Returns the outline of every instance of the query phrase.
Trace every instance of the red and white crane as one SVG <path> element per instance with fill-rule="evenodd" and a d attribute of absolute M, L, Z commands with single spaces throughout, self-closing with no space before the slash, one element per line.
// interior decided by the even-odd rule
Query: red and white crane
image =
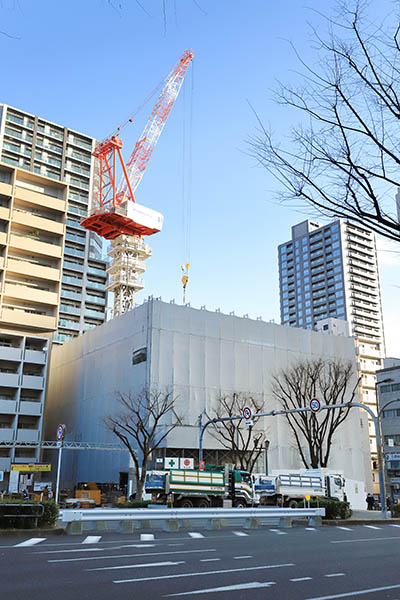
<path fill-rule="evenodd" d="M 143 288 L 143 282 L 137 276 L 145 270 L 143 261 L 151 255 L 151 249 L 143 241 L 143 236 L 151 235 L 162 230 L 163 216 L 154 210 L 136 203 L 134 194 L 139 184 L 180 90 L 189 66 L 193 58 L 193 52 L 187 49 L 164 81 L 164 85 L 142 134 L 137 142 L 126 165 L 122 155 L 122 141 L 119 136 L 122 126 L 113 134 L 97 145 L 93 154 L 95 158 L 95 165 L 92 206 L 89 216 L 82 221 L 82 226 L 107 239 L 112 240 L 112 248 L 109 254 L 114 260 L 108 270 L 110 279 L 107 289 L 114 291 L 114 317 L 134 308 L 134 293 Z M 117 173 L 120 169 L 121 175 L 117 185 Z"/>

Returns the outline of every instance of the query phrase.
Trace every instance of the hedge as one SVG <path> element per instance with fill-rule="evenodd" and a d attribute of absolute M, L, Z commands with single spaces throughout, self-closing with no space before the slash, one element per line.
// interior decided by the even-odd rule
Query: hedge
<path fill-rule="evenodd" d="M 59 507 L 55 502 L 47 500 L 41 502 L 18 500 L 20 499 L 2 499 L 0 503 L 0 528 L 4 529 L 8 528 L 25 529 L 31 529 L 35 528 L 35 518 L 22 518 L 17 516 L 16 518 L 2 517 L 1 515 L 8 512 L 6 509 L 1 508 L 3 506 L 8 504 L 21 505 L 29 505 L 42 504 L 44 507 L 44 514 L 38 520 L 38 527 L 54 527 L 58 518 L 59 512 Z M 16 512 L 18 515 L 19 509 L 15 507 L 10 508 L 10 513 Z"/>
<path fill-rule="evenodd" d="M 123 509 L 130 508 L 146 508 L 149 504 L 153 504 L 152 503 L 151 501 L 146 501 L 132 500 L 134 501 L 129 501 L 124 503 L 120 503 L 116 506 L 119 508 L 125 508 Z"/>
<path fill-rule="evenodd" d="M 352 511 L 349 507 L 348 503 L 336 499 L 330 498 L 320 498 L 318 504 L 319 508 L 325 508 L 325 519 L 329 520 L 340 519 L 346 519 L 352 516 Z M 309 506 L 313 508 L 317 507 L 317 501 L 312 499 Z"/>
<path fill-rule="evenodd" d="M 400 518 L 400 504 L 392 504 L 391 507 L 391 516 L 394 518 Z"/>

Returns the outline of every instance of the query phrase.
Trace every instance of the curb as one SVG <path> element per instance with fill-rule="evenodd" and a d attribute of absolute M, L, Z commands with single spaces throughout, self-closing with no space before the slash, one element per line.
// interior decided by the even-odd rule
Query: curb
<path fill-rule="evenodd" d="M 32 529 L 0 529 L 0 537 L 16 537 L 20 536 L 23 537 L 30 536 L 32 537 L 33 535 L 46 537 L 53 536 L 66 535 L 66 530 L 62 527 L 54 527 L 56 528 L 46 529 L 41 528 L 39 529 L 34 528 Z"/>
<path fill-rule="evenodd" d="M 378 525 L 387 523 L 388 524 L 400 524 L 400 518 L 389 518 L 384 520 L 382 519 L 353 519 L 323 520 L 322 523 L 324 525 L 330 526 L 359 525 Z"/>

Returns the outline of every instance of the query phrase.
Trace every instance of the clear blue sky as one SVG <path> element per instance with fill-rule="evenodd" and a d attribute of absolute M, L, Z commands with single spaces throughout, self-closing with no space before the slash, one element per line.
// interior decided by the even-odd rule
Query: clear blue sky
<path fill-rule="evenodd" d="M 137 201 L 163 213 L 165 218 L 163 232 L 149 239 L 154 255 L 147 263 L 145 291 L 136 296 L 139 303 L 149 294 L 182 302 L 180 265 L 186 260 L 183 221 L 183 126 L 188 132 L 191 89 L 193 84 L 193 130 L 191 142 L 192 166 L 190 272 L 187 297 L 193 307 L 220 308 L 222 312 L 279 320 L 277 245 L 290 238 L 290 226 L 308 217 L 307 209 L 299 213 L 288 205 L 280 206 L 274 200 L 275 181 L 248 156 L 246 140 L 256 131 L 257 123 L 247 101 L 252 104 L 266 124 L 270 124 L 278 136 L 284 135 L 290 124 L 287 113 L 274 104 L 271 91 L 277 79 L 293 81 L 298 64 L 287 40 L 293 41 L 306 59 L 313 60 L 308 20 L 320 29 L 324 27 L 318 0 L 235 0 L 165 0 L 166 18 L 164 23 L 162 0 L 2 0 L 0 5 L 1 101 L 101 139 L 128 117 L 169 71 L 186 48 L 192 48 L 195 54 L 193 66 L 166 126 L 136 195 Z M 398 255 L 385 251 L 381 271 L 389 354 L 400 356 L 400 347 L 397 341 Z M 127 158 L 152 108 L 151 101 L 137 116 L 134 124 L 124 131 L 124 151 Z M 390 0 L 383 0 L 371 9 L 383 14 L 384 6 L 391 6 Z M 333 0 L 325 0 L 324 9 L 328 15 L 334 5 Z M 186 143 L 187 166 L 190 154 Z"/>

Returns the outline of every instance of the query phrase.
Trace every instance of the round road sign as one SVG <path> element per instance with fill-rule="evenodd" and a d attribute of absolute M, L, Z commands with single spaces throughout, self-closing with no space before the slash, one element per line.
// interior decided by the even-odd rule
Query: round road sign
<path fill-rule="evenodd" d="M 65 428 L 64 427 L 61 423 L 57 428 L 56 437 L 57 441 L 61 441 L 63 439 L 64 435 Z"/>
<path fill-rule="evenodd" d="M 246 406 L 243 409 L 243 413 L 242 411 L 243 416 L 246 420 L 250 420 L 252 416 L 252 412 L 250 408 L 251 407 Z"/>
<path fill-rule="evenodd" d="M 321 405 L 320 401 L 316 398 L 312 398 L 310 403 L 310 407 L 313 412 L 315 413 L 319 411 L 321 407 Z"/>

